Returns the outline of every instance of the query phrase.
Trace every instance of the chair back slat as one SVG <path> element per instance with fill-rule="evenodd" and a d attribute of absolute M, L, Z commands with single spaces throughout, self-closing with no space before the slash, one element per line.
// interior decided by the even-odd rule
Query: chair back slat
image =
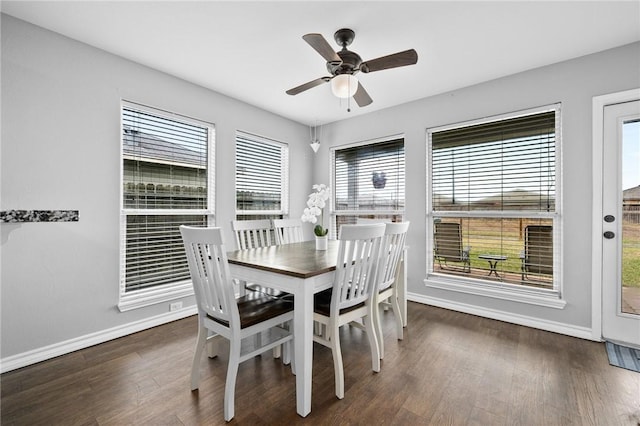
<path fill-rule="evenodd" d="M 198 309 L 200 315 L 208 315 L 216 319 L 228 322 L 232 326 L 239 323 L 239 315 L 234 293 L 232 278 L 229 269 L 221 228 L 190 227 L 182 225 L 180 229 L 185 249 Z"/>
<path fill-rule="evenodd" d="M 461 261 L 463 257 L 463 249 L 461 227 L 459 223 L 451 222 L 441 222 L 435 223 L 434 242 L 434 248 L 435 256 L 440 257 L 444 259 Z"/>
<path fill-rule="evenodd" d="M 386 223 L 385 235 L 381 247 L 381 260 L 379 263 L 378 280 L 378 290 L 381 291 L 391 286 L 395 280 L 397 268 L 404 249 L 406 237 L 410 222 L 398 223 Z"/>
<path fill-rule="evenodd" d="M 529 225 L 525 227 L 525 267 L 527 272 L 551 275 L 553 274 L 553 239 L 552 226 L 546 225 Z"/>
<path fill-rule="evenodd" d="M 272 222 L 268 219 L 264 219 L 262 220 L 234 220 L 231 222 L 233 231 L 236 239 L 236 244 L 238 249 L 244 249 L 259 248 L 273 245 L 272 230 Z"/>
<path fill-rule="evenodd" d="M 385 224 L 373 224 L 369 225 L 343 225 L 340 230 L 338 256 L 332 297 L 331 310 L 336 310 L 336 316 L 340 310 L 367 301 L 370 297 L 376 284 L 376 269 L 379 261 L 380 247 L 385 229 Z"/>
<path fill-rule="evenodd" d="M 273 219 L 273 227 L 275 235 L 276 244 L 278 245 L 291 243 L 302 242 L 303 241 L 302 222 L 300 219 Z"/>

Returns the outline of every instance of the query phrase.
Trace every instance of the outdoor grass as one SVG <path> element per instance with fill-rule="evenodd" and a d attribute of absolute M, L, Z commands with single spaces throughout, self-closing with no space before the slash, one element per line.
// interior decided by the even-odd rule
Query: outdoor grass
<path fill-rule="evenodd" d="M 623 269 L 622 278 L 623 286 L 630 287 L 640 287 L 640 224 L 634 224 L 624 223 L 623 228 L 623 232 L 622 265 Z"/>
<path fill-rule="evenodd" d="M 521 274 L 521 261 L 520 256 L 524 245 L 521 231 L 526 224 L 518 223 L 514 221 L 504 221 L 501 229 L 494 229 L 489 221 L 485 222 L 475 219 L 468 223 L 463 223 L 465 237 L 462 245 L 470 247 L 470 264 L 472 269 L 489 271 L 489 264 L 487 260 L 479 259 L 478 256 L 484 254 L 493 254 L 507 256 L 507 260 L 499 262 L 497 269 L 501 273 L 505 272 L 515 274 Z M 623 240 L 622 263 L 623 271 L 622 276 L 623 286 L 640 288 L 640 224 L 632 224 L 625 221 L 623 228 Z M 492 242 L 502 241 L 503 245 L 493 247 Z M 520 282 L 518 280 L 508 279 L 506 281 Z"/>

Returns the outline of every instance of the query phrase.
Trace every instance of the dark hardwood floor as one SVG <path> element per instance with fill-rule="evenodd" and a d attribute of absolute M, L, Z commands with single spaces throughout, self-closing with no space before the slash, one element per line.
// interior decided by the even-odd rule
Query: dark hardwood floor
<path fill-rule="evenodd" d="M 318 345 L 314 347 L 313 397 L 311 414 L 303 419 L 295 413 L 295 382 L 291 370 L 267 354 L 241 364 L 236 389 L 236 415 L 231 424 L 377 424 L 578 425 L 638 425 L 640 420 L 640 374 L 609 365 L 603 344 L 409 302 L 409 324 L 403 341 L 396 341 L 391 312 L 384 314 L 386 353 L 381 372 L 376 374 L 370 370 L 370 354 L 362 329 L 344 328 L 341 333 L 345 371 L 345 399 L 337 400 L 334 393 L 333 365 L 330 350 Z M 4 374 L 1 378 L 1 425 L 224 425 L 222 409 L 227 356 L 202 360 L 200 391 L 189 391 L 189 375 L 196 330 L 195 316 Z"/>

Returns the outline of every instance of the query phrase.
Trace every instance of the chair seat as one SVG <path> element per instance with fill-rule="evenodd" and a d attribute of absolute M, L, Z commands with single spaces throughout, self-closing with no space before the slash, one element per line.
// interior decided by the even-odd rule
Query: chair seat
<path fill-rule="evenodd" d="M 251 326 L 294 310 L 293 300 L 278 298 L 258 292 L 252 292 L 237 299 L 238 309 L 240 318 L 241 328 L 247 328 Z M 217 322 L 226 326 L 230 326 L 227 321 L 221 320 L 208 315 L 208 317 Z"/>
<path fill-rule="evenodd" d="M 314 312 L 326 316 L 330 316 L 330 312 L 332 293 L 332 288 L 327 289 L 314 295 Z M 362 307 L 364 306 L 364 302 L 363 302 L 347 308 L 345 308 L 340 310 L 340 315 Z"/>
<path fill-rule="evenodd" d="M 293 298 L 293 294 L 272 288 L 253 283 L 247 284 L 245 288 L 253 292 L 258 292 L 263 293 L 270 296 L 280 298 L 289 298 L 289 299 Z"/>

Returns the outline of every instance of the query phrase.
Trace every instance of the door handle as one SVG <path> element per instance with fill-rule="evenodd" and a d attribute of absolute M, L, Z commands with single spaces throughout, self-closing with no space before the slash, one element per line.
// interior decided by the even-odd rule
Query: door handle
<path fill-rule="evenodd" d="M 611 231 L 607 231 L 602 235 L 607 239 L 611 239 L 615 237 L 615 233 Z"/>

